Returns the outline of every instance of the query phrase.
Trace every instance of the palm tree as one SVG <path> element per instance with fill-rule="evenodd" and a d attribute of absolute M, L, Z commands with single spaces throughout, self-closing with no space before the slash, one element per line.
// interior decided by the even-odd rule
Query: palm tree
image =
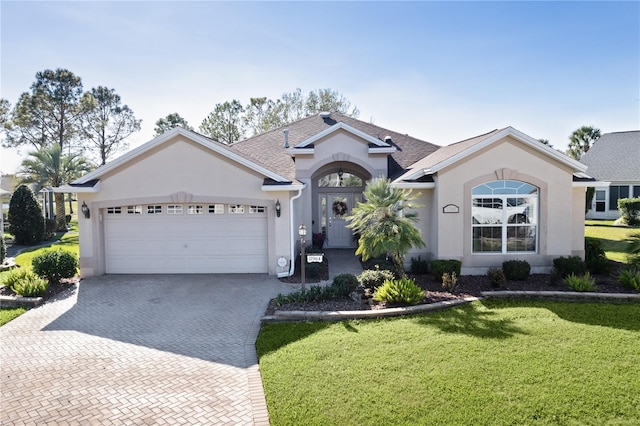
<path fill-rule="evenodd" d="M 363 260 L 383 255 L 391 255 L 398 269 L 399 275 L 404 275 L 404 258 L 412 247 L 423 247 L 425 244 L 422 238 L 420 231 L 415 224 L 418 220 L 417 213 L 406 211 L 423 207 L 412 202 L 417 196 L 411 194 L 411 190 L 403 190 L 391 187 L 390 179 L 380 177 L 369 182 L 363 194 L 367 202 L 357 204 L 353 209 L 351 215 L 346 218 L 350 223 L 346 225 L 359 235 L 357 254 L 362 255 Z"/>
<path fill-rule="evenodd" d="M 29 158 L 23 160 L 21 167 L 18 173 L 21 177 L 22 182 L 27 183 L 35 183 L 40 187 L 47 185 L 54 187 L 58 187 L 72 181 L 82 173 L 90 170 L 90 166 L 86 159 L 76 154 L 62 155 L 61 148 L 57 143 L 34 152 L 29 153 Z M 56 230 L 63 232 L 67 230 L 64 197 L 64 193 L 55 193 L 54 197 L 56 208 Z"/>

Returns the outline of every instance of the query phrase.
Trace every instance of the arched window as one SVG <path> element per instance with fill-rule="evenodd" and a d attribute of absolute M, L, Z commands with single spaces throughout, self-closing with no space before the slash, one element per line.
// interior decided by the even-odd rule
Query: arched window
<path fill-rule="evenodd" d="M 472 249 L 474 253 L 496 253 L 537 252 L 538 232 L 539 189 L 529 183 L 511 180 L 498 180 L 478 185 L 472 189 Z"/>
<path fill-rule="evenodd" d="M 359 177 L 355 175 L 348 172 L 342 172 L 341 170 L 338 172 L 330 173 L 318 179 L 318 187 L 322 188 L 331 187 L 363 187 L 363 180 Z"/>

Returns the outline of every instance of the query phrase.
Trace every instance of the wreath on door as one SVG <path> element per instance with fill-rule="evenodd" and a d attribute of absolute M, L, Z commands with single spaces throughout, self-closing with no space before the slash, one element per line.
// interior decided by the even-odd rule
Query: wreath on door
<path fill-rule="evenodd" d="M 334 216 L 344 216 L 347 212 L 347 206 L 346 202 L 337 200 L 333 202 L 332 208 Z"/>

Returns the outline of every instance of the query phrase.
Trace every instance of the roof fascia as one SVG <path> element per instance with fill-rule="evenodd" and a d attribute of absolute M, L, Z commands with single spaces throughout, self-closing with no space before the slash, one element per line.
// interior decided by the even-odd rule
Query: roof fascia
<path fill-rule="evenodd" d="M 93 179 L 97 179 L 112 170 L 122 165 L 144 153 L 162 144 L 176 135 L 181 135 L 217 153 L 249 168 L 267 177 L 280 182 L 287 182 L 289 180 L 271 171 L 248 160 L 227 149 L 220 147 L 203 136 L 180 127 L 176 127 L 171 130 L 132 150 L 115 160 L 95 170 L 72 182 L 74 184 L 81 184 Z"/>
<path fill-rule="evenodd" d="M 385 154 L 390 154 L 396 152 L 396 148 L 394 147 L 372 147 L 368 149 L 368 153 L 371 154 L 378 154 L 382 153 Z"/>
<path fill-rule="evenodd" d="M 56 187 L 51 188 L 53 193 L 96 193 L 100 192 L 100 182 L 97 182 L 94 186 L 90 187 L 79 186 L 67 185 L 63 185 Z"/>
<path fill-rule="evenodd" d="M 287 154 L 292 155 L 315 154 L 313 153 L 315 152 L 314 148 L 297 148 L 293 147 L 295 148 L 290 148 L 286 150 Z"/>
<path fill-rule="evenodd" d="M 599 188 L 606 188 L 610 186 L 612 182 L 600 181 L 577 181 L 572 183 L 573 188 L 586 188 L 590 187 Z"/>
<path fill-rule="evenodd" d="M 277 185 L 262 185 L 262 191 L 267 192 L 291 191 L 297 191 L 305 188 L 306 186 L 307 185 L 301 183 L 299 184 Z"/>
<path fill-rule="evenodd" d="M 332 133 L 341 129 L 353 134 L 361 138 L 366 140 L 368 142 L 380 147 L 388 148 L 390 146 L 388 144 L 361 131 L 356 129 L 349 125 L 342 122 L 339 122 L 301 142 L 294 147 L 299 148 L 303 148 Z"/>
<path fill-rule="evenodd" d="M 391 187 L 401 189 L 433 189 L 437 186 L 435 182 L 404 182 L 395 182 L 391 184 Z"/>

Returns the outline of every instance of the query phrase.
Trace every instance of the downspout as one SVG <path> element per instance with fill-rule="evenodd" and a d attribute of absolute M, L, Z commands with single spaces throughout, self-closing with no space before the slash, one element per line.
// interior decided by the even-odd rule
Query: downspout
<path fill-rule="evenodd" d="M 300 190 L 299 188 L 297 195 L 296 195 L 290 199 L 290 204 L 289 209 L 290 219 L 291 241 L 291 254 L 290 269 L 287 276 L 290 277 L 295 273 L 295 244 L 297 239 L 296 237 L 297 233 L 295 232 L 294 225 L 294 217 L 293 202 L 301 196 L 304 186 Z"/>

